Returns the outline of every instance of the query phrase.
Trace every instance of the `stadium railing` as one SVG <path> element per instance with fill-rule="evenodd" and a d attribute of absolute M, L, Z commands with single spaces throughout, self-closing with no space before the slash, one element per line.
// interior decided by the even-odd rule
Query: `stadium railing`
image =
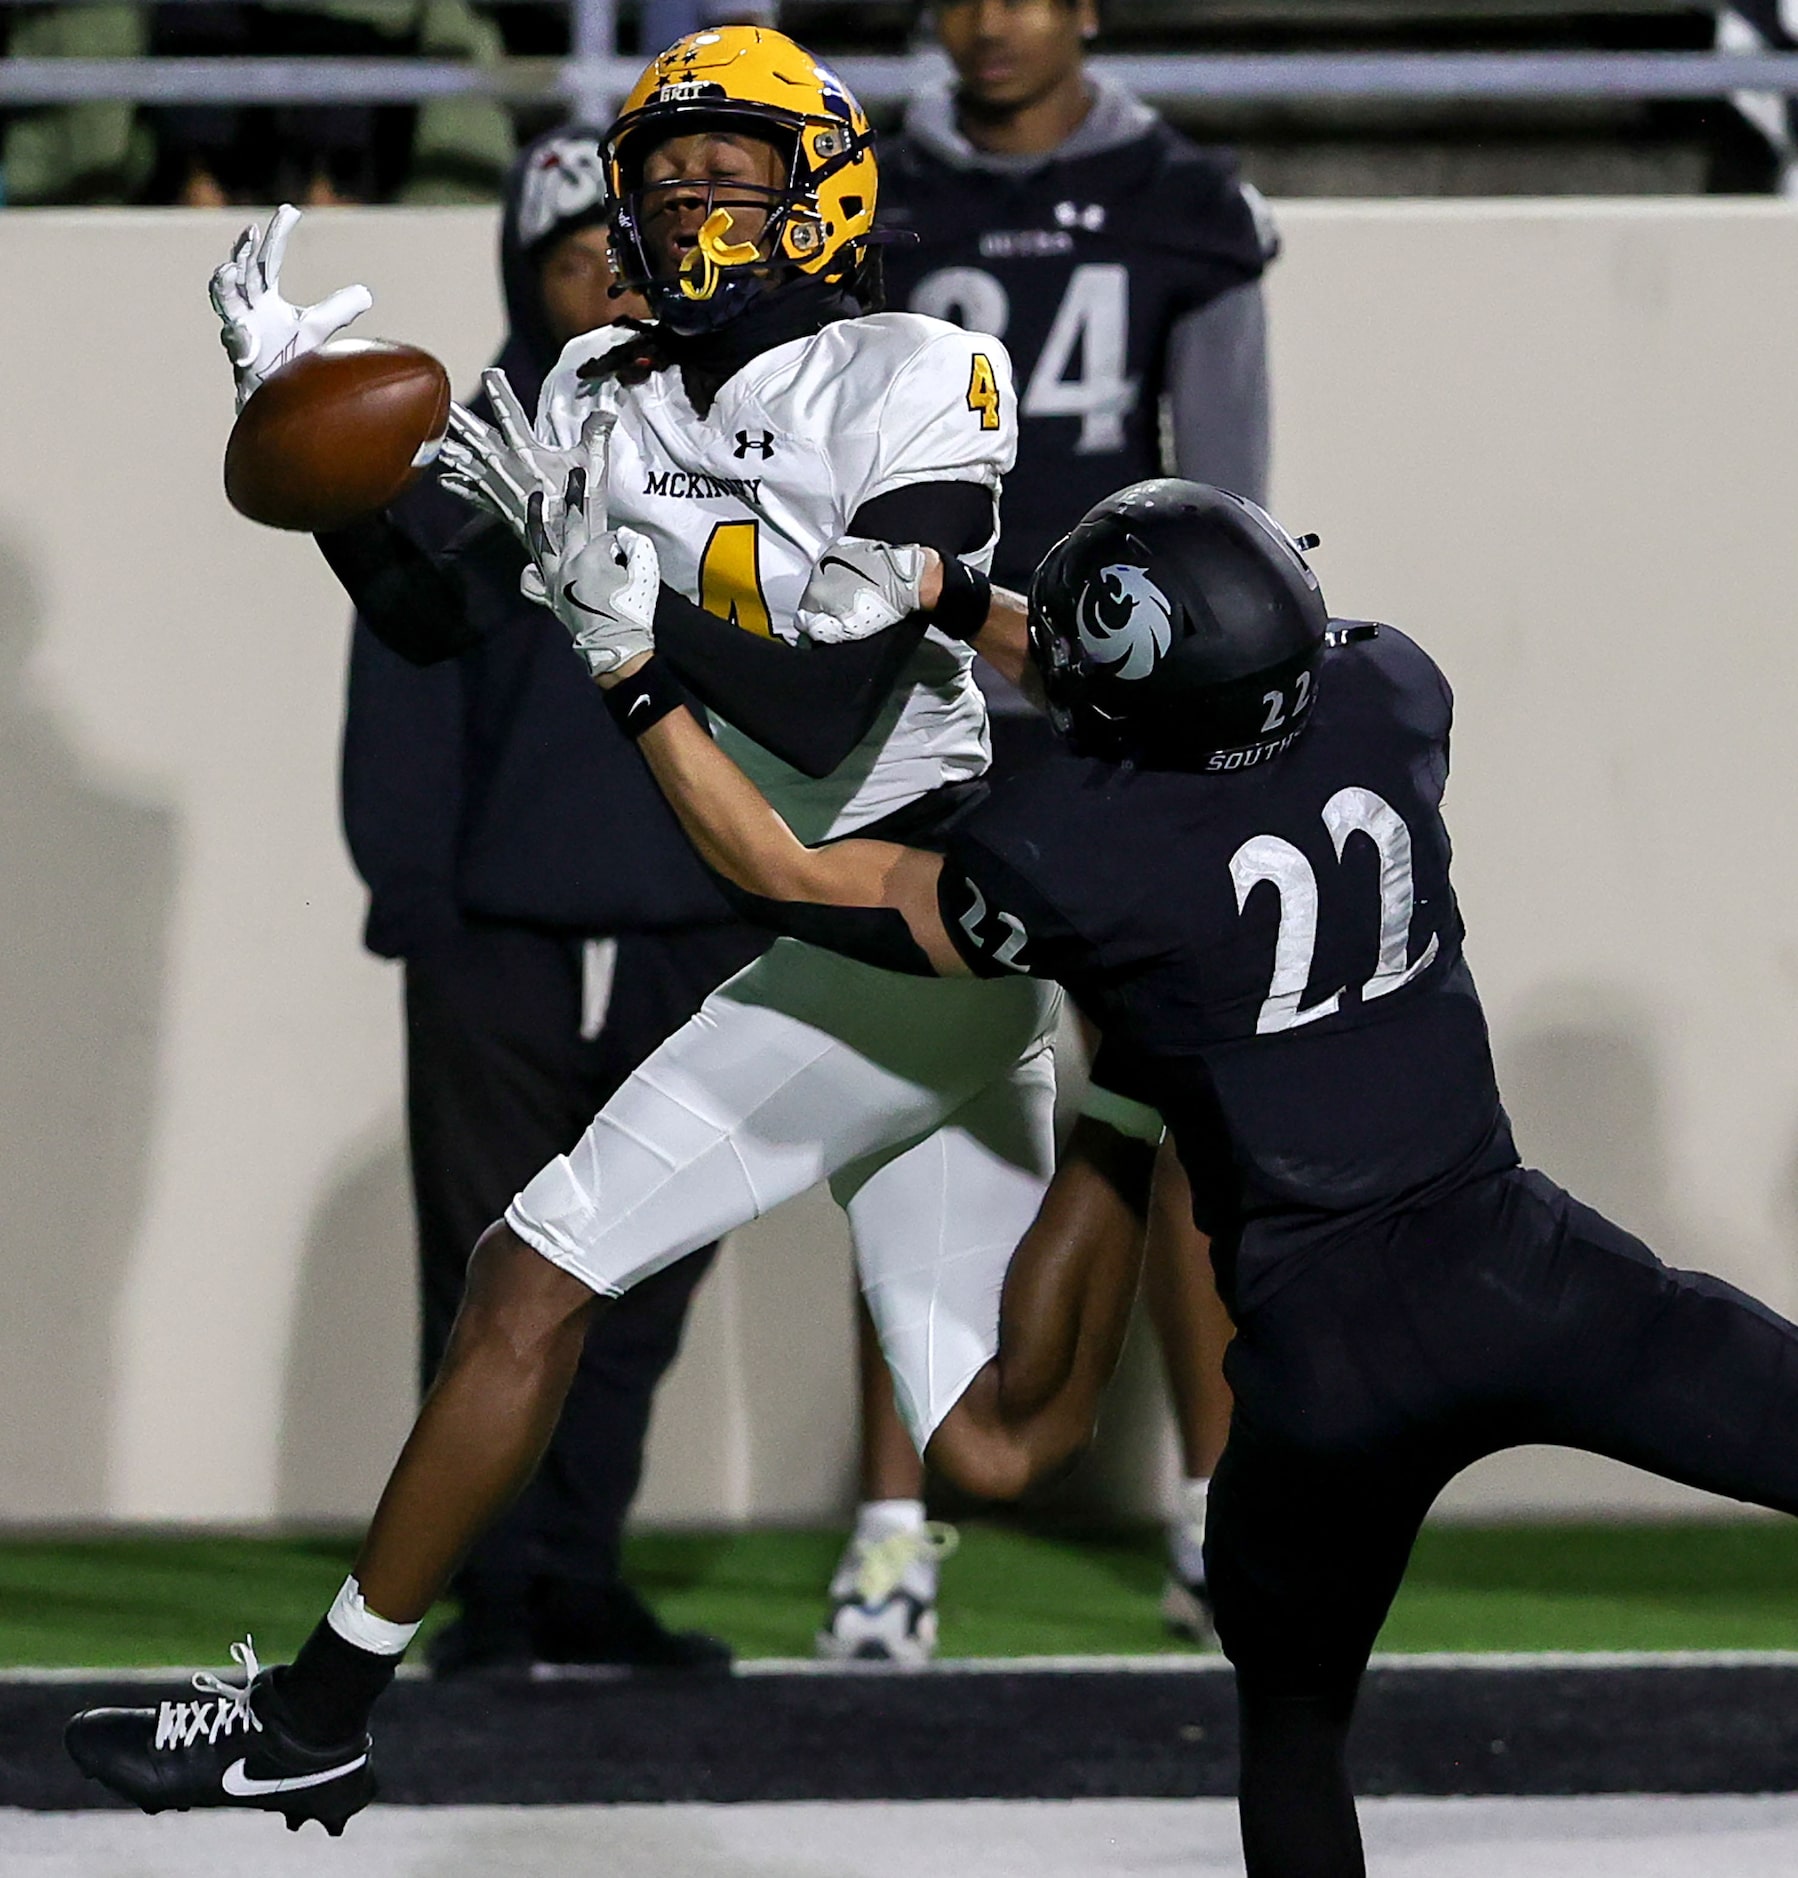
<path fill-rule="evenodd" d="M 1366 100 L 1707 99 L 1750 93 L 1798 96 L 1798 52 L 1726 51 L 1111 53 L 1092 61 L 1141 95 L 1157 100 L 1362 99 Z M 0 109 L 116 100 L 149 104 L 232 103 L 411 103 L 458 95 L 492 96 L 512 105 L 562 104 L 589 120 L 606 118 L 641 70 L 641 60 L 617 54 L 617 0 L 569 0 L 569 57 L 507 59 L 490 68 L 419 59 L 87 58 L 0 58 Z M 871 106 L 898 104 L 945 70 L 938 54 L 921 51 L 835 59 L 844 80 Z M 27 0 L 0 0 L 1 9 Z"/>

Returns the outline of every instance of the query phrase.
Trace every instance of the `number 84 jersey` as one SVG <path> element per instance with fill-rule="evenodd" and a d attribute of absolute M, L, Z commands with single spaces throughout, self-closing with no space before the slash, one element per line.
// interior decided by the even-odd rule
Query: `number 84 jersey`
<path fill-rule="evenodd" d="M 954 481 L 989 489 L 995 504 L 1016 448 L 1016 412 L 1008 357 L 997 341 L 918 314 L 889 313 L 842 320 L 758 354 L 727 379 L 703 418 L 688 400 L 678 370 L 664 370 L 631 387 L 581 376 L 581 367 L 617 342 L 606 330 L 571 343 L 543 387 L 536 428 L 546 440 L 568 448 L 603 402 L 616 410 L 606 472 L 608 521 L 646 534 L 656 547 L 664 583 L 747 632 L 799 643 L 793 615 L 822 552 L 869 502 L 911 484 Z M 941 785 L 980 775 L 990 760 L 986 713 L 966 645 L 928 633 L 867 737 L 836 772 L 821 781 L 806 777 L 721 724 L 718 736 L 802 839 L 813 842 L 851 832 Z M 990 541 L 962 558 L 989 567 L 997 534 Z"/>
<path fill-rule="evenodd" d="M 1040 557 L 1091 506 L 1123 485 L 1164 473 L 1159 413 L 1182 320 L 1260 278 L 1278 246 L 1267 210 L 1225 153 L 1200 149 L 1134 102 L 1102 90 L 1096 110 L 1138 130 L 1115 144 L 1077 156 L 1052 156 L 1016 173 L 961 162 L 946 120 L 937 131 L 935 108 L 915 110 L 898 145 L 883 152 L 880 224 L 913 232 L 919 241 L 883 250 L 889 301 L 1004 339 L 1019 381 L 1022 457 L 1006 497 L 1006 533 L 996 572 L 1002 582 L 1022 587 Z M 1206 352 L 1201 382 L 1227 383 L 1259 367 Z"/>
<path fill-rule="evenodd" d="M 1061 980 L 1118 1049 L 1132 1085 L 1119 1091 L 1161 1109 L 1193 1177 L 1200 1220 L 1228 1242 L 1244 1231 L 1242 1279 L 1289 1239 L 1516 1158 L 1498 1100 L 1483 1013 L 1462 955 L 1462 926 L 1449 878 L 1450 842 L 1439 810 L 1447 773 L 1451 696 L 1437 666 L 1407 637 L 1385 626 L 1325 653 L 1309 728 L 1282 756 L 1259 767 L 1215 775 L 1066 760 L 1004 783 L 960 831 L 945 861 L 940 902 L 951 935 L 977 972 L 1024 971 Z"/>

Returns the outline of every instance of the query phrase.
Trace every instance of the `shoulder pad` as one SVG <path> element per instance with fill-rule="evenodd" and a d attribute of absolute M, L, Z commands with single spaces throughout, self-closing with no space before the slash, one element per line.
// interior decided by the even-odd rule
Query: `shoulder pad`
<path fill-rule="evenodd" d="M 1164 123 L 1145 133 L 1145 140 L 1159 143 L 1157 177 L 1147 197 L 1137 205 L 1165 245 L 1178 249 L 1229 254 L 1245 267 L 1258 271 L 1278 256 L 1281 242 L 1272 212 L 1261 192 L 1241 178 L 1236 157 L 1229 150 L 1199 145 Z"/>

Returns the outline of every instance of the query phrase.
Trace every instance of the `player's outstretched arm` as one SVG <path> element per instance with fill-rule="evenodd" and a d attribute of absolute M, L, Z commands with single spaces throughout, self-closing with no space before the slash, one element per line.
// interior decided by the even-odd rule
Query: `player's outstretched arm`
<path fill-rule="evenodd" d="M 420 542 L 386 511 L 334 531 L 314 535 L 316 544 L 365 623 L 381 643 L 412 665 L 427 666 L 461 655 L 479 642 L 483 632 L 469 604 L 469 580 L 479 577 L 501 593 L 517 580 L 517 567 L 494 529 L 471 531 L 439 547 Z"/>
<path fill-rule="evenodd" d="M 770 636 L 746 633 L 666 586 L 656 595 L 655 632 L 660 649 L 703 705 L 805 776 L 822 779 L 839 768 L 874 727 L 926 629 L 924 617 L 887 617 L 880 627 L 801 650 Z M 590 534 L 605 532 L 603 505 L 612 412 L 589 419 L 577 448 L 561 449 L 536 436 L 501 372 L 489 371 L 484 382 L 498 421 L 491 426 L 452 406 L 451 439 L 444 445 L 445 487 L 508 524 L 535 555 L 530 516 L 533 502 L 553 533 L 562 521 L 573 475 L 582 477 Z M 913 498 L 903 512 L 908 527 L 939 531 L 945 541 L 982 537 L 991 530 L 991 493 L 971 485 L 947 483 L 893 492 L 857 513 L 864 526 L 875 527 L 897 497 Z"/>
<path fill-rule="evenodd" d="M 998 1355 L 980 1371 L 933 1436 L 926 1457 L 966 1491 L 1006 1500 L 1059 1471 L 1090 1442 L 1103 1392 L 1115 1369 L 1139 1283 L 1155 1147 L 1088 1116 L 1079 1119 L 1037 1216 L 1011 1260 L 1002 1293 Z"/>
<path fill-rule="evenodd" d="M 903 619 L 920 615 L 952 636 L 963 639 L 999 673 L 1041 707 L 1040 681 L 1029 656 L 1028 605 L 1024 595 L 991 585 L 964 564 L 934 548 L 914 543 L 895 545 L 850 535 L 838 539 L 825 550 L 802 596 L 795 621 L 802 633 L 815 644 L 834 645 L 856 642 L 889 629 Z"/>
<path fill-rule="evenodd" d="M 656 620 L 658 645 L 702 704 L 785 762 L 813 779 L 830 775 L 846 760 L 878 721 L 930 623 L 913 597 L 896 607 L 881 593 L 848 630 L 807 633 L 801 620 L 802 647 L 741 630 L 666 590 Z M 993 536 L 993 491 L 979 482 L 929 480 L 897 487 L 859 506 L 850 520 L 850 540 L 877 553 L 883 543 L 922 543 L 896 550 L 915 579 L 927 555 L 973 551 Z M 827 574 L 828 549 L 813 577 Z"/>
<path fill-rule="evenodd" d="M 937 905 L 937 882 L 943 865 L 939 856 L 893 843 L 850 839 L 810 849 L 798 840 L 736 763 L 715 744 L 684 705 L 667 710 L 637 739 L 650 768 L 692 843 L 706 863 L 743 891 L 770 902 L 812 907 L 871 910 L 897 917 L 927 969 L 941 975 L 966 975 L 969 969 L 949 939 Z M 637 697 L 653 699 L 655 682 L 645 659 L 598 681 L 608 688 L 626 681 L 648 681 Z M 614 712 L 629 729 L 628 706 Z M 837 948 L 868 956 L 858 945 Z M 807 934 L 831 945 L 828 933 Z"/>
<path fill-rule="evenodd" d="M 1008 589 L 993 587 L 984 623 L 971 640 L 974 650 L 1029 699 L 1039 710 L 1045 708 L 1040 675 L 1029 654 L 1028 603 L 1024 596 Z"/>
<path fill-rule="evenodd" d="M 574 471 L 582 472 L 589 509 L 603 505 L 593 525 L 604 528 L 603 503 L 615 410 L 606 407 L 588 416 L 575 443 L 566 448 L 541 440 L 503 369 L 493 366 L 482 373 L 483 389 L 495 420 L 490 424 L 457 402 L 450 405 L 449 435 L 442 447 L 442 487 L 509 528 L 521 546 L 530 547 L 530 501 L 535 494 L 552 510 L 562 499 Z"/>
<path fill-rule="evenodd" d="M 936 903 L 941 857 L 891 843 L 849 839 L 812 850 L 798 840 L 736 763 L 718 748 L 690 711 L 674 667 L 656 651 L 662 616 L 658 560 L 652 542 L 632 529 L 607 529 L 577 470 L 556 513 L 535 493 L 527 506 L 534 591 L 569 631 L 576 651 L 606 695 L 615 723 L 641 747 L 652 773 L 702 858 L 733 885 L 777 908 L 829 910 L 838 924 L 833 932 L 812 924 L 804 933 L 823 945 L 902 970 L 960 976 L 969 970 L 949 938 Z"/>
<path fill-rule="evenodd" d="M 301 306 L 288 301 L 281 290 L 280 275 L 290 237 L 302 218 L 299 209 L 283 204 L 271 219 L 265 232 L 254 222 L 244 229 L 227 260 L 214 271 L 209 288 L 212 305 L 221 323 L 221 340 L 233 366 L 239 410 L 268 376 L 297 357 L 317 349 L 373 305 L 372 296 L 364 285 L 343 287 L 314 305 Z"/>

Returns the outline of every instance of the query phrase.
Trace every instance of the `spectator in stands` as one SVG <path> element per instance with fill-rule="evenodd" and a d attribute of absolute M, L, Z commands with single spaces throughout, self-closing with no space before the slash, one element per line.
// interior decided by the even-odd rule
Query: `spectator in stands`
<path fill-rule="evenodd" d="M 539 1167 L 570 1148 L 621 1080 L 723 980 L 761 950 L 766 939 L 734 924 L 549 613 L 519 596 L 515 560 L 486 580 L 470 568 L 470 609 L 487 627 L 476 650 L 429 668 L 406 664 L 359 622 L 353 638 L 343 766 L 344 815 L 352 852 L 371 893 L 367 945 L 404 962 L 410 1143 L 421 1261 L 424 1377 L 434 1374 L 461 1296 L 467 1249 Z M 689 1298 L 713 1257 L 710 1248 L 636 1287 L 590 1333 L 563 1419 L 533 1488 L 469 1558 L 456 1584 L 463 1614 L 432 1653 L 438 1672 L 515 1667 L 537 1660 L 705 1668 L 729 1663 L 721 1642 L 667 1631 L 620 1578 L 620 1530 L 638 1482 L 653 1389 L 676 1353 Z M 513 170 L 506 201 L 501 258 L 511 329 L 499 361 L 528 409 L 566 339 L 639 308 L 614 298 L 606 255 L 604 174 L 594 134 L 570 128 L 537 141 Z M 394 519 L 433 555 L 469 526 L 468 507 L 429 482 L 395 505 Z M 322 539 L 331 558 L 392 552 L 373 528 Z"/>
<path fill-rule="evenodd" d="M 1270 452 L 1263 273 L 1277 247 L 1264 203 L 1239 177 L 1231 155 L 1194 147 L 1139 101 L 1084 63 L 1099 28 L 1096 0 L 936 0 L 929 18 L 955 69 L 955 84 L 913 99 L 898 140 L 883 148 L 881 224 L 917 239 L 885 250 L 889 304 L 951 319 L 1004 340 L 1021 394 L 1018 462 L 1006 480 L 994 579 L 1020 589 L 1043 552 L 1104 494 L 1148 476 L 1174 472 L 1264 501 Z M 1176 1160 L 1162 1156 L 1146 1288 L 1174 1396 L 1184 1475 L 1169 1533 L 1170 1574 L 1163 1612 L 1178 1632 L 1209 1635 L 1202 1546 L 1208 1480 L 1227 1427 L 1229 1397 L 1219 1367 L 1228 1329 Z M 875 1653 L 903 1631 L 910 1642 L 892 1653 L 927 1654 L 940 1539 L 923 1520 L 921 1468 L 892 1411 L 890 1382 L 863 1314 L 863 1507 L 831 1589 L 831 1619 L 819 1645 L 829 1653 Z M 1028 740 L 1039 722 L 994 716 L 995 752 Z"/>
<path fill-rule="evenodd" d="M 511 125 L 502 105 L 481 98 L 446 98 L 411 107 L 364 105 L 249 107 L 216 105 L 164 107 L 154 112 L 162 160 L 158 197 L 194 206 L 288 199 L 312 204 L 397 200 L 419 202 L 489 199 L 497 192 L 513 152 Z M 154 8 L 153 50 L 166 56 L 411 57 L 493 64 L 501 53 L 498 30 L 463 0 L 306 0 L 296 6 L 181 0 Z"/>
<path fill-rule="evenodd" d="M 1731 0 L 1731 4 L 1718 6 L 1717 45 L 1720 52 L 1798 51 L 1798 5 L 1792 0 Z M 1775 94 L 1737 93 L 1734 102 L 1745 118 L 1765 139 L 1775 169 L 1774 186 L 1779 194 L 1794 194 L 1794 176 L 1798 171 L 1798 118 L 1791 98 Z"/>
<path fill-rule="evenodd" d="M 5 141 L 5 200 L 19 204 L 147 200 L 204 206 L 289 199 L 309 204 L 397 200 L 428 203 L 490 199 L 498 192 L 514 147 L 509 116 L 496 100 L 451 96 L 408 105 L 251 106 L 221 103 L 137 108 L 127 104 L 86 104 L 21 114 L 8 125 Z M 325 57 L 410 57 L 494 64 L 503 50 L 496 27 L 466 0 L 300 0 L 300 4 L 240 4 L 233 0 L 178 0 L 157 6 L 64 6 L 18 18 L 7 45 L 14 56 Z"/>
<path fill-rule="evenodd" d="M 148 121 L 131 103 L 103 101 L 9 113 L 0 126 L 0 203 L 21 206 L 126 202 L 142 200 L 156 166 L 156 146 Z M 129 59 L 141 56 L 150 50 L 147 11 L 135 4 L 78 4 L 43 9 L 0 6 L 0 43 L 8 57 Z"/>

